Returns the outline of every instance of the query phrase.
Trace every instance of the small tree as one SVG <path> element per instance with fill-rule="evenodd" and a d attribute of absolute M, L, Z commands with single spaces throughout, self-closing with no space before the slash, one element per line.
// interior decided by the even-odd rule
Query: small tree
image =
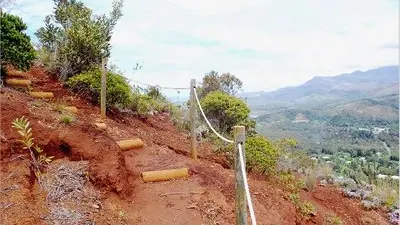
<path fill-rule="evenodd" d="M 29 36 L 22 32 L 28 29 L 26 25 L 20 17 L 6 13 L 0 11 L 0 18 L 1 36 L 0 40 L 1 60 L 1 66 L 3 71 L 5 65 L 10 64 L 17 68 L 21 70 L 28 70 L 33 62 L 35 58 L 35 52 L 31 44 Z"/>
<path fill-rule="evenodd" d="M 54 68 L 49 68 L 55 72 L 61 73 L 61 78 L 66 78 L 91 69 L 101 64 L 102 58 L 110 56 L 111 46 L 110 42 L 113 29 L 118 21 L 122 16 L 123 0 L 118 0 L 113 2 L 113 8 L 109 16 L 103 15 L 94 15 L 91 9 L 85 6 L 82 2 L 74 0 L 54 0 L 55 6 L 55 12 L 45 18 L 45 26 L 41 28 L 35 33 L 41 44 L 42 51 L 53 57 L 57 62 Z"/>
<path fill-rule="evenodd" d="M 216 91 L 220 91 L 229 95 L 234 95 L 236 94 L 238 90 L 242 88 L 242 81 L 235 76 L 229 73 L 224 73 L 220 76 L 217 71 L 210 71 L 210 72 L 206 74 L 203 78 L 203 84 L 201 88 L 199 88 L 199 97 L 201 98 L 205 97 L 208 93 Z"/>
<path fill-rule="evenodd" d="M 221 88 L 223 92 L 228 94 L 231 95 L 235 95 L 240 88 L 241 90 L 243 83 L 242 85 L 242 81 L 233 75 L 228 72 L 229 73 L 223 73 L 219 78 Z"/>

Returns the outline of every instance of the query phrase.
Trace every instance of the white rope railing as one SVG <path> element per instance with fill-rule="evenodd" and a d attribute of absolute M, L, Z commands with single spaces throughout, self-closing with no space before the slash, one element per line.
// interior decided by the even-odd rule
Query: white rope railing
<path fill-rule="evenodd" d="M 240 160 L 240 164 L 242 175 L 244 182 L 245 192 L 247 200 L 247 204 L 249 209 L 252 225 L 257 225 L 255 215 L 252 202 L 249 188 L 247 180 L 246 169 L 245 171 L 244 155 L 242 149 L 242 144 L 240 143 L 238 143 L 239 156 Z"/>
<path fill-rule="evenodd" d="M 219 134 L 212 126 L 205 115 L 205 114 L 202 108 L 199 100 L 197 95 L 196 88 L 197 87 L 193 87 L 194 91 L 194 94 L 197 101 L 197 103 L 202 114 L 206 122 L 212 131 L 220 138 L 226 142 L 230 143 L 234 143 L 234 141 L 228 139 Z"/>
<path fill-rule="evenodd" d="M 148 84 L 134 80 L 133 80 L 129 78 L 125 78 L 128 80 L 134 83 L 135 83 L 149 87 L 157 87 L 161 89 L 176 90 L 188 90 L 191 88 L 189 87 L 169 87 L 157 85 L 154 85 Z"/>
<path fill-rule="evenodd" d="M 244 156 L 242 148 L 242 143 L 238 143 L 239 158 L 240 162 L 240 167 L 244 184 L 244 186 L 247 202 L 248 207 L 250 214 L 252 225 L 257 225 L 254 211 L 252 201 L 248 184 L 246 172 L 245 167 Z M 196 87 L 193 87 L 193 89 L 194 95 L 200 110 L 206 122 L 212 131 L 220 138 L 226 142 L 230 143 L 234 143 L 234 141 L 228 139 L 219 134 L 212 126 L 206 116 L 201 106 L 198 96 L 197 97 Z"/>

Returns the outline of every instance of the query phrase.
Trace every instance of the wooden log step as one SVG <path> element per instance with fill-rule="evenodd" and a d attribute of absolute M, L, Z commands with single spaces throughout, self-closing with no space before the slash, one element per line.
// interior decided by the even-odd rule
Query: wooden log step
<path fill-rule="evenodd" d="M 10 85 L 11 86 L 15 86 L 26 87 L 30 86 L 32 82 L 30 80 L 20 79 L 6 79 L 6 84 Z"/>
<path fill-rule="evenodd" d="M 69 107 L 65 107 L 65 110 L 72 113 L 77 113 L 78 111 L 77 107 L 71 106 L 67 106 Z"/>
<path fill-rule="evenodd" d="M 117 142 L 121 150 L 125 151 L 126 150 L 134 149 L 143 147 L 144 144 L 142 140 L 138 138 L 138 139 L 125 140 Z"/>
<path fill-rule="evenodd" d="M 12 71 L 7 71 L 7 77 L 14 77 L 23 78 L 27 78 L 28 76 L 25 72 L 16 70 L 10 70 Z"/>
<path fill-rule="evenodd" d="M 41 98 L 53 98 L 54 96 L 55 95 L 51 92 L 29 92 L 29 93 L 32 97 Z"/>
<path fill-rule="evenodd" d="M 93 124 L 97 127 L 96 128 L 103 131 L 106 130 L 107 127 L 105 123 L 99 122 L 97 122 Z"/>
<path fill-rule="evenodd" d="M 189 176 L 188 168 L 179 168 L 181 169 L 176 169 L 164 170 L 156 171 L 142 172 L 141 175 L 143 181 L 146 182 L 150 182 L 163 181 L 180 178 L 185 178 Z"/>

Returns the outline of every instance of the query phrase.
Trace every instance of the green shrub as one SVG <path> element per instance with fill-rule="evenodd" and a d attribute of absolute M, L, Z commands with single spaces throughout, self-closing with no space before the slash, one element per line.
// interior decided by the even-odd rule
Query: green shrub
<path fill-rule="evenodd" d="M 1 66 L 3 69 L 5 65 L 10 64 L 17 68 L 21 70 L 28 70 L 33 62 L 35 58 L 35 52 L 31 44 L 29 36 L 22 32 L 27 29 L 27 27 L 20 17 L 6 13 L 0 11 L 0 29 L 1 37 L 0 41 L 1 57 Z M 1 73 L 3 77 L 4 73 Z"/>
<path fill-rule="evenodd" d="M 146 91 L 147 92 L 146 94 L 152 98 L 154 99 L 165 100 L 166 100 L 165 96 L 162 95 L 161 91 L 158 87 L 154 86 L 149 87 Z"/>
<path fill-rule="evenodd" d="M 248 119 L 250 111 L 249 107 L 242 100 L 219 91 L 215 91 L 208 94 L 201 100 L 201 105 L 208 119 L 216 124 L 220 131 L 224 133 L 229 133 L 234 125 L 240 125 Z"/>
<path fill-rule="evenodd" d="M 255 169 L 263 173 L 270 173 L 275 170 L 276 164 L 281 152 L 280 149 L 268 140 L 260 136 L 254 136 L 246 139 L 245 145 L 246 151 L 246 166 L 249 171 Z"/>
<path fill-rule="evenodd" d="M 309 217 L 311 215 L 315 214 L 315 208 L 313 204 L 309 202 L 304 202 L 302 201 L 297 193 L 290 193 L 288 196 L 289 200 L 295 205 L 297 210 L 305 217 Z"/>
<path fill-rule="evenodd" d="M 150 96 L 144 95 L 139 94 L 138 96 L 134 98 L 133 104 L 133 108 L 140 116 L 147 117 L 150 115 L 150 110 L 151 112 L 154 108 L 155 103 L 153 99 Z"/>
<path fill-rule="evenodd" d="M 283 172 L 279 174 L 279 178 L 278 176 L 280 182 L 283 186 L 285 190 L 289 191 L 291 193 L 299 193 L 300 191 L 301 190 L 305 188 L 305 182 L 302 180 L 296 180 L 295 176 L 290 172 Z"/>
<path fill-rule="evenodd" d="M 72 115 L 66 114 L 62 114 L 60 118 L 60 122 L 65 124 L 68 125 L 75 121 L 75 117 Z"/>
<path fill-rule="evenodd" d="M 172 108 L 172 105 L 167 99 L 161 92 L 159 88 L 157 87 L 152 86 L 145 90 L 147 96 L 151 97 L 154 101 L 153 102 L 153 109 L 159 112 L 170 112 Z"/>
<path fill-rule="evenodd" d="M 300 197 L 299 197 L 298 193 L 290 193 L 288 196 L 289 200 L 295 204 L 296 206 L 301 203 Z"/>
<path fill-rule="evenodd" d="M 315 212 L 315 208 L 313 204 L 309 202 L 304 202 L 300 204 L 299 207 L 300 212 L 303 216 L 307 217 L 314 214 Z"/>
<path fill-rule="evenodd" d="M 132 99 L 132 95 L 131 88 L 123 76 L 116 74 L 112 72 L 107 72 L 106 105 L 115 107 L 122 108 L 130 106 Z M 101 71 L 98 69 L 93 69 L 93 70 L 79 74 L 69 79 L 66 84 L 74 91 L 86 95 L 92 102 L 96 104 L 100 102 L 101 84 Z"/>
<path fill-rule="evenodd" d="M 342 223 L 341 219 L 337 215 L 331 214 L 327 216 L 326 219 L 326 220 L 325 224 L 328 225 L 341 225 Z"/>

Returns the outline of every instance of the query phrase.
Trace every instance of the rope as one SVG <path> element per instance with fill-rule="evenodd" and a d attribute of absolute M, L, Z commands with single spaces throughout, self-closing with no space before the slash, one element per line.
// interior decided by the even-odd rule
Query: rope
<path fill-rule="evenodd" d="M 245 168 L 244 158 L 242 150 L 242 144 L 240 143 L 238 143 L 239 156 L 240 160 L 240 164 L 242 175 L 244 182 L 245 191 L 247 200 L 247 204 L 249 209 L 252 225 L 257 225 L 255 215 L 252 202 L 248 184 L 247 179 Z"/>
<path fill-rule="evenodd" d="M 175 87 L 165 87 L 157 85 L 152 85 L 144 83 L 138 81 L 132 80 L 128 78 L 126 78 L 126 79 L 135 83 L 136 83 L 150 87 L 157 87 L 161 89 L 177 90 L 187 90 L 191 88 Z"/>
<path fill-rule="evenodd" d="M 196 88 L 197 87 L 193 87 L 194 91 L 194 94 L 198 104 L 200 110 L 206 122 L 212 131 L 220 138 L 226 142 L 230 143 L 234 143 L 233 141 L 226 138 L 219 134 L 212 126 L 206 117 L 204 112 L 202 108 L 199 100 L 197 95 Z"/>

